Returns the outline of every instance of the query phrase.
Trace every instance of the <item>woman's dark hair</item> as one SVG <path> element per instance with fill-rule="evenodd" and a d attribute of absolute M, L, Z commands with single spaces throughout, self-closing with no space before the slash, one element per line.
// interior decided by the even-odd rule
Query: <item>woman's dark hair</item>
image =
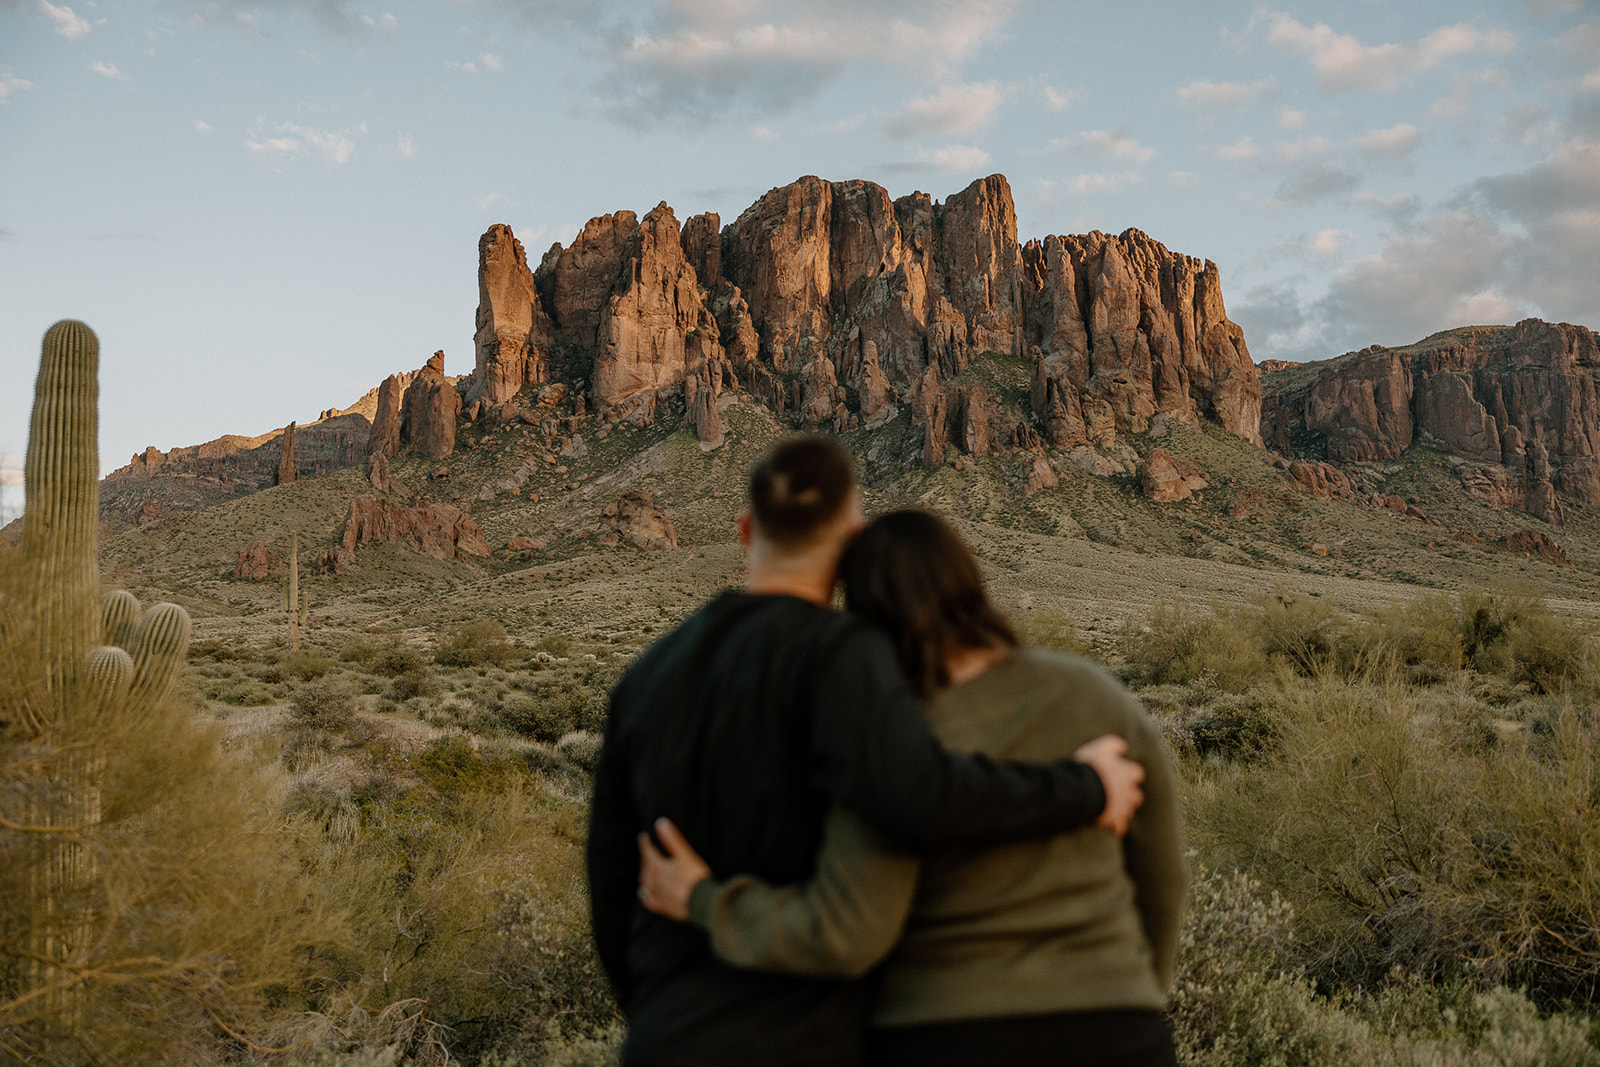
<path fill-rule="evenodd" d="M 869 523 L 846 553 L 841 565 L 847 608 L 889 631 L 902 668 L 917 695 L 927 696 L 950 683 L 943 657 L 950 648 L 1016 647 L 1018 642 L 1012 626 L 987 598 L 978 562 L 953 528 L 942 518 L 922 510 L 909 509 L 888 513 Z"/>

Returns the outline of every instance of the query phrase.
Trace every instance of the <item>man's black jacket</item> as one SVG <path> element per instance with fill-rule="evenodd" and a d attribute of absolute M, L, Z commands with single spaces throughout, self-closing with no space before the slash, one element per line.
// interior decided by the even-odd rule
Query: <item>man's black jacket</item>
<path fill-rule="evenodd" d="M 950 755 L 936 742 L 898 668 L 888 638 L 860 621 L 793 597 L 725 593 L 645 652 L 612 692 L 610 718 L 595 775 L 588 852 L 593 927 L 599 952 L 630 1026 L 624 1061 L 648 1066 L 859 1063 L 866 994 L 864 982 L 809 979 L 736 970 L 715 959 L 702 931 L 649 914 L 637 904 L 638 834 L 662 816 L 673 819 L 721 878 L 747 872 L 780 884 L 804 880 L 812 873 L 826 807 L 836 799 L 909 844 L 922 847 L 999 841 L 1076 829 L 1099 818 L 1105 795 L 1093 770 L 1076 762 L 1040 767 Z"/>

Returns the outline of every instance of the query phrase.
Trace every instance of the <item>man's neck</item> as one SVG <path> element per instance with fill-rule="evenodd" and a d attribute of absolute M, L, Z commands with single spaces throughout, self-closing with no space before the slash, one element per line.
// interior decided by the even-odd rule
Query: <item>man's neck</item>
<path fill-rule="evenodd" d="M 832 598 L 833 585 L 832 576 L 764 571 L 751 568 L 744 586 L 747 592 L 758 595 L 791 596 L 809 601 L 820 606 L 827 606 Z"/>

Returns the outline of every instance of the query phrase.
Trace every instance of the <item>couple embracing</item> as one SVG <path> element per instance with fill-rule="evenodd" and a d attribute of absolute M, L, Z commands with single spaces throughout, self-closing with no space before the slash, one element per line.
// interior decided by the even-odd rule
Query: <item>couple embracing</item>
<path fill-rule="evenodd" d="M 616 687 L 596 777 L 587 855 L 596 946 L 628 1021 L 626 1065 L 1085 1064 L 1140 1067 L 1175 1063 L 1162 1008 L 1173 975 L 1185 875 L 1173 776 L 1158 735 L 1138 703 L 1103 670 L 1077 657 L 1020 647 L 1009 623 L 987 600 L 976 560 L 949 525 L 924 511 L 894 511 L 863 527 L 852 460 L 836 442 L 812 435 L 780 442 L 754 470 L 739 530 L 749 555 L 746 587 L 719 595 L 643 654 Z M 836 581 L 844 581 L 847 611 L 829 610 Z"/>

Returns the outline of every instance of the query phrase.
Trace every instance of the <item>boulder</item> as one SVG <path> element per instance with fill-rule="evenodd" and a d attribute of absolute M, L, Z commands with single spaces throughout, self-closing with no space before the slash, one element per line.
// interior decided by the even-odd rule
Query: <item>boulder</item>
<path fill-rule="evenodd" d="M 1321 498 L 1355 499 L 1356 494 L 1354 488 L 1348 477 L 1342 471 L 1328 463 L 1295 460 L 1288 463 L 1287 472 L 1289 479 L 1296 487 Z"/>
<path fill-rule="evenodd" d="M 443 373 L 444 353 L 438 350 L 407 388 L 403 399 L 400 433 L 401 444 L 436 460 L 442 460 L 450 456 L 454 449 L 457 417 L 462 407 L 461 396 Z"/>
<path fill-rule="evenodd" d="M 1018 480 L 1021 484 L 1023 497 L 1030 497 L 1045 489 L 1057 487 L 1060 480 L 1046 456 L 1037 453 L 1024 460 L 1018 472 Z"/>
<path fill-rule="evenodd" d="M 468 515 L 451 505 L 439 503 L 422 504 L 410 507 L 387 500 L 370 497 L 354 497 L 349 503 L 341 540 L 342 550 L 353 555 L 358 546 L 376 542 L 401 545 L 445 560 L 487 556 L 491 550 L 480 528 Z"/>
<path fill-rule="evenodd" d="M 1209 483 L 1203 476 L 1198 467 L 1188 460 L 1172 456 L 1164 447 L 1151 450 L 1140 472 L 1141 484 L 1145 495 L 1153 501 L 1160 503 L 1178 502 L 1189 498 L 1193 492 L 1209 487 Z"/>
<path fill-rule="evenodd" d="M 614 544 L 626 542 L 642 550 L 652 551 L 678 548 L 677 532 L 663 508 L 655 504 L 650 494 L 641 490 L 630 490 L 605 509 L 600 520 L 602 543 Z"/>
<path fill-rule="evenodd" d="M 1564 549 L 1547 534 L 1537 530 L 1527 529 L 1508 534 L 1499 542 L 1498 547 L 1533 558 L 1539 558 L 1558 565 L 1570 565 L 1572 561 Z"/>
<path fill-rule="evenodd" d="M 256 541 L 238 553 L 234 577 L 259 582 L 268 578 L 274 563 L 274 558 L 265 542 Z"/>
<path fill-rule="evenodd" d="M 388 457 L 380 451 L 369 456 L 367 473 L 369 482 L 374 489 L 384 493 L 389 493 L 393 491 L 395 486 L 390 470 Z"/>

